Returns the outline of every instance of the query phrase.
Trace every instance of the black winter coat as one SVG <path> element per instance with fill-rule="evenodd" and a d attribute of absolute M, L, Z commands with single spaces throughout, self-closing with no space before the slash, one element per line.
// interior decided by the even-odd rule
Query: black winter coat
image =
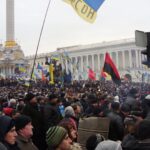
<path fill-rule="evenodd" d="M 129 134 L 125 136 L 122 142 L 122 146 L 123 150 L 150 150 L 150 139 L 146 139 L 141 141 L 137 140 L 135 136 L 130 134 Z"/>
<path fill-rule="evenodd" d="M 32 121 L 33 129 L 33 134 L 32 138 L 33 142 L 38 148 L 40 150 L 45 150 L 46 148 L 45 135 L 43 127 L 43 123 L 42 114 L 38 106 L 39 105 L 34 105 L 28 104 L 24 107 L 23 111 L 23 115 L 24 114 L 28 116 L 31 117 Z"/>
<path fill-rule="evenodd" d="M 44 125 L 44 129 L 46 132 L 49 128 L 50 127 L 58 125 L 59 122 L 61 121 L 62 117 L 59 111 L 57 106 L 54 106 L 49 103 L 48 103 L 44 106 L 43 113 Z"/>
<path fill-rule="evenodd" d="M 113 112 L 109 112 L 107 115 L 107 116 L 110 120 L 110 125 L 108 138 L 115 141 L 120 140 L 122 140 L 124 133 L 124 127 L 122 119 L 118 113 L 111 111 Z"/>

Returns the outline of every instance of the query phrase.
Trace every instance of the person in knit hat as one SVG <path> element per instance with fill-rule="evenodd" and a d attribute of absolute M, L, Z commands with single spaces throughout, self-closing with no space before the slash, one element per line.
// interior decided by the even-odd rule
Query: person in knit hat
<path fill-rule="evenodd" d="M 19 150 L 18 146 L 17 145 L 16 140 L 17 134 L 15 128 L 15 123 L 13 119 L 8 116 L 0 116 L 0 149 L 3 150 Z"/>
<path fill-rule="evenodd" d="M 31 138 L 33 134 L 33 130 L 32 132 L 33 127 L 31 122 L 31 118 L 27 116 L 23 115 L 21 115 L 15 119 L 15 122 L 16 130 L 18 134 L 17 140 L 18 146 L 21 150 L 38 150 L 38 149 L 33 143 L 31 139 Z"/>
<path fill-rule="evenodd" d="M 66 129 L 62 127 L 58 126 L 52 126 L 54 127 L 50 127 L 47 132 L 46 135 L 46 140 L 48 147 L 49 150 L 71 150 L 71 147 L 72 141 L 69 137 Z"/>
<path fill-rule="evenodd" d="M 119 142 L 117 142 L 109 140 L 105 140 L 105 141 L 100 142 L 97 146 L 95 150 L 122 150 L 121 143 Z"/>

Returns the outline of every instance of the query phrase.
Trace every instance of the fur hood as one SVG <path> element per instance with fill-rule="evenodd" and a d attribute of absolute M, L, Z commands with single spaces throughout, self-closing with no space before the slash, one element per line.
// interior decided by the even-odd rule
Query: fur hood
<path fill-rule="evenodd" d="M 72 148 L 71 146 L 71 150 L 82 150 L 81 145 L 80 147 L 79 143 L 73 143 Z"/>

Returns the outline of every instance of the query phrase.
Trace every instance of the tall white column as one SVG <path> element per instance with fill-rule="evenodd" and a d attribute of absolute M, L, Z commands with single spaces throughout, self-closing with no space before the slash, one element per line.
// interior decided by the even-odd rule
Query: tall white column
<path fill-rule="evenodd" d="M 129 67 L 132 68 L 132 60 L 131 55 L 131 51 L 130 50 L 128 51 L 129 55 Z"/>
<path fill-rule="evenodd" d="M 75 66 L 76 64 L 75 73 L 75 80 L 78 80 L 78 57 L 75 57 L 75 63 L 76 61 Z"/>
<path fill-rule="evenodd" d="M 73 68 L 72 59 L 72 57 L 70 61 L 71 67 L 71 73 L 73 73 Z"/>
<path fill-rule="evenodd" d="M 125 55 L 124 51 L 122 51 L 122 55 L 123 63 L 123 69 L 125 69 Z"/>
<path fill-rule="evenodd" d="M 92 55 L 92 69 L 94 72 L 94 55 Z"/>
<path fill-rule="evenodd" d="M 83 72 L 83 56 L 81 56 L 81 72 Z"/>
<path fill-rule="evenodd" d="M 77 67 L 78 64 L 78 57 L 75 57 L 75 64 L 77 68 L 78 66 Z"/>
<path fill-rule="evenodd" d="M 97 55 L 98 59 L 98 71 L 100 71 L 100 54 Z"/>
<path fill-rule="evenodd" d="M 116 52 L 116 65 L 118 70 L 119 68 L 119 62 L 118 59 L 119 61 L 118 56 L 118 52 Z"/>
<path fill-rule="evenodd" d="M 14 0 L 6 0 L 6 41 L 14 41 L 14 35 L 15 37 L 14 32 Z"/>
<path fill-rule="evenodd" d="M 86 57 L 86 66 L 87 64 L 86 68 L 89 66 L 88 55 Z"/>

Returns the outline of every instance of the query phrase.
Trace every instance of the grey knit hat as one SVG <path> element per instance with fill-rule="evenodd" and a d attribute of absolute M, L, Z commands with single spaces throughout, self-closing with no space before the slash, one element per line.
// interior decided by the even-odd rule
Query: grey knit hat
<path fill-rule="evenodd" d="M 61 143 L 66 136 L 67 134 L 66 128 L 65 130 L 63 127 L 57 126 L 52 126 L 54 127 L 50 127 L 47 132 L 46 135 L 46 141 L 48 146 L 54 148 L 56 148 L 60 143 L 61 145 Z"/>

